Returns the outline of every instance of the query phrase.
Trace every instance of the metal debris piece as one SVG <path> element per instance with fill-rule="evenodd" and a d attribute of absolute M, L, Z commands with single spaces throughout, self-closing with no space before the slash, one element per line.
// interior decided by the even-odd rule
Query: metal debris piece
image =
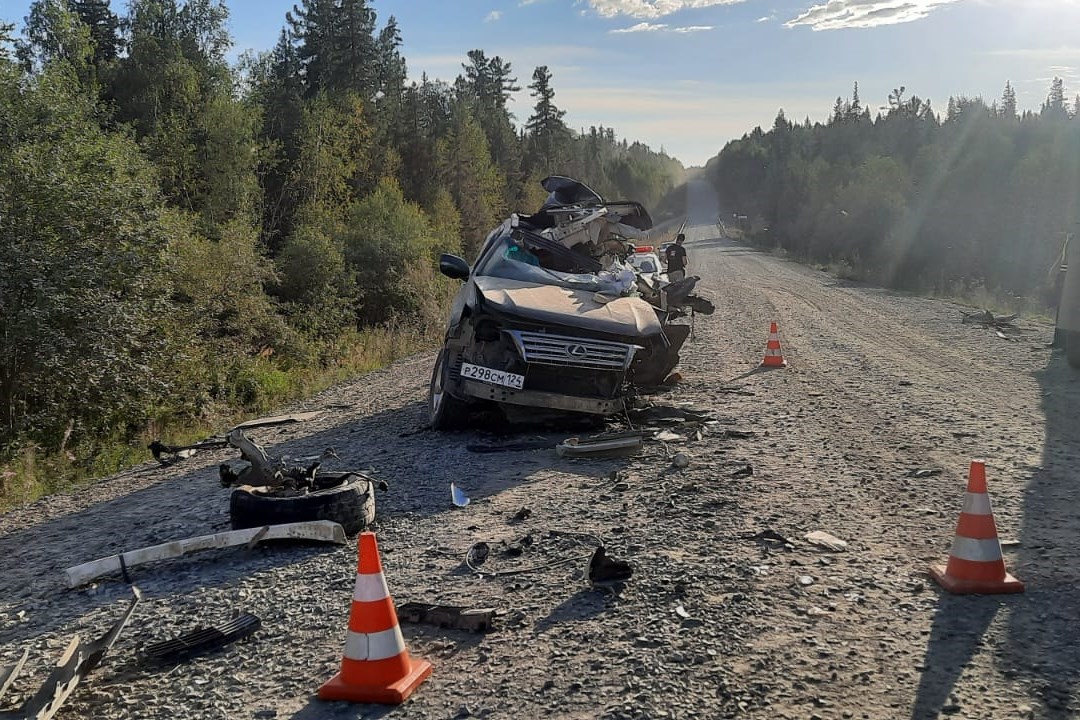
<path fill-rule="evenodd" d="M 322 414 L 322 410 L 316 411 L 260 418 L 240 423 L 230 429 L 230 433 L 235 430 L 242 429 L 248 429 L 304 422 L 311 420 Z"/>
<path fill-rule="evenodd" d="M 845 551 L 848 547 L 848 543 L 826 532 L 820 530 L 807 533 L 803 538 L 811 544 L 820 547 L 837 552 Z"/>
<path fill-rule="evenodd" d="M 23 720 L 48 720 L 53 717 L 87 674 L 99 665 L 107 652 L 113 645 L 128 622 L 135 608 L 141 600 L 141 593 L 136 586 L 131 586 L 134 596 L 126 611 L 104 636 L 88 644 L 84 644 L 78 636 L 72 639 L 54 670 L 35 694 L 25 702 L 21 709 L 13 715 Z M 14 677 L 13 673 L 0 684 L 6 687 Z M 23 659 L 14 668 L 16 674 L 25 660 L 25 653 Z"/>
<path fill-rule="evenodd" d="M 556 446 L 556 452 L 560 457 L 569 458 L 592 459 L 625 457 L 639 453 L 643 445 L 641 435 L 633 435 L 626 437 L 591 439 L 570 438 Z"/>
<path fill-rule="evenodd" d="M 463 508 L 470 504 L 471 500 L 465 493 L 452 482 L 451 481 L 450 488 L 452 501 L 455 506 Z"/>
<path fill-rule="evenodd" d="M 198 551 L 246 544 L 261 534 L 261 540 L 308 540 L 341 544 L 345 544 L 345 532 L 340 524 L 329 521 L 315 521 L 274 525 L 232 531 L 178 540 L 106 557 L 66 569 L 65 574 L 69 588 L 75 588 L 99 577 L 119 572 L 123 569 L 150 562 L 178 557 Z"/>
<path fill-rule="evenodd" d="M 200 450 L 218 449 L 226 447 L 228 443 L 227 439 L 211 438 L 206 440 L 188 445 L 179 446 L 167 445 L 158 440 L 154 440 L 147 446 L 156 461 L 166 467 L 184 459 L 191 457 Z"/>
<path fill-rule="evenodd" d="M 523 507 L 519 509 L 511 519 L 512 521 L 517 522 L 523 522 L 527 520 L 531 517 L 532 513 L 531 509 L 523 506 Z"/>
<path fill-rule="evenodd" d="M 996 316 L 989 310 L 984 310 L 972 313 L 969 313 L 961 311 L 962 319 L 962 323 L 967 324 L 972 323 L 1000 329 L 1005 328 L 1015 329 L 1013 322 L 1018 319 L 1018 314 L 1013 314 L 1006 316 Z"/>
<path fill-rule="evenodd" d="M 655 440 L 662 442 L 685 442 L 688 437 L 666 430 L 664 430 L 657 433 L 654 437 Z"/>
<path fill-rule="evenodd" d="M 196 629 L 176 638 L 148 645 L 142 653 L 149 659 L 161 663 L 179 663 L 202 654 L 216 650 L 228 644 L 249 636 L 261 627 L 261 618 L 250 613 L 245 613 L 221 625 Z"/>
<path fill-rule="evenodd" d="M 408 602 L 396 608 L 398 619 L 403 622 L 434 625 L 439 627 L 457 629 L 475 632 L 483 632 L 492 630 L 495 608 L 470 608 L 447 605 L 438 605 L 415 602 Z"/>
<path fill-rule="evenodd" d="M 707 412 L 672 406 L 659 406 L 655 405 L 628 411 L 627 414 L 630 421 L 637 425 L 653 422 L 704 422 L 717 419 Z"/>
<path fill-rule="evenodd" d="M 25 648 L 21 657 L 14 665 L 0 671 L 0 701 L 21 671 L 29 655 L 29 648 Z"/>
<path fill-rule="evenodd" d="M 790 541 L 784 536 L 774 530 L 768 528 L 764 530 L 748 536 L 744 536 L 746 539 L 769 545 L 791 545 Z"/>

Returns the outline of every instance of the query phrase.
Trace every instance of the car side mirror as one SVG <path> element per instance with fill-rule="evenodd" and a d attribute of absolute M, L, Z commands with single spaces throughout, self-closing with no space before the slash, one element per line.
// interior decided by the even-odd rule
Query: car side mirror
<path fill-rule="evenodd" d="M 440 255 L 439 264 L 439 269 L 442 274 L 452 279 L 465 280 L 470 276 L 471 269 L 467 261 L 460 257 L 445 253 Z"/>

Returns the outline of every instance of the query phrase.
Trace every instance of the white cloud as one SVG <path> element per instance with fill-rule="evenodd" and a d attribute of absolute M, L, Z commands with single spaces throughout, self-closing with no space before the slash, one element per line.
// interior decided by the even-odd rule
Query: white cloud
<path fill-rule="evenodd" d="M 774 20 L 776 16 L 774 12 L 772 14 L 765 16 L 760 17 L 756 19 L 755 23 L 763 23 L 768 22 Z"/>
<path fill-rule="evenodd" d="M 485 23 L 498 21 L 502 16 L 502 12 L 498 10 L 493 10 L 485 17 L 484 21 Z"/>
<path fill-rule="evenodd" d="M 993 56 L 1051 62 L 1064 62 L 1080 60 L 1080 47 L 1060 46 L 1055 48 L 1019 48 L 988 51 L 982 54 Z"/>
<path fill-rule="evenodd" d="M 642 32 L 653 32 L 666 30 L 669 26 L 665 24 L 654 24 L 643 22 L 626 28 L 614 29 L 608 32 L 614 34 L 633 33 Z"/>
<path fill-rule="evenodd" d="M 596 13 L 603 17 L 615 17 L 622 15 L 642 19 L 653 19 L 666 16 L 682 10 L 704 8 L 742 3 L 746 0 L 586 0 Z"/>
<path fill-rule="evenodd" d="M 614 34 L 634 33 L 643 32 L 671 32 L 684 34 L 714 30 L 714 26 L 691 26 L 669 27 L 669 25 L 663 23 L 657 24 L 643 22 L 632 26 L 624 28 L 610 30 L 609 33 Z"/>
<path fill-rule="evenodd" d="M 797 17 L 787 22 L 785 26 L 790 28 L 800 25 L 805 25 L 816 31 L 852 28 L 866 28 L 910 22 L 922 19 L 938 8 L 961 0 L 829 0 L 824 4 L 814 5 Z"/>

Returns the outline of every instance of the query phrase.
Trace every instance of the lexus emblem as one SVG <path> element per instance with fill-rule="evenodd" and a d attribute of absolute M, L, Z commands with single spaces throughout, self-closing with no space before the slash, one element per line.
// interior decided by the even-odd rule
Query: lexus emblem
<path fill-rule="evenodd" d="M 566 347 L 565 352 L 568 356 L 579 359 L 587 356 L 588 352 L 587 348 L 583 345 L 579 344 L 573 344 Z"/>

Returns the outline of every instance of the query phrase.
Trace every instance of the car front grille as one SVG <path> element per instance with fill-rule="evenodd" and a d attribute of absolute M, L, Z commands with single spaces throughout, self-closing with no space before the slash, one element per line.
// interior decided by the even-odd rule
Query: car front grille
<path fill-rule="evenodd" d="M 638 347 L 628 344 L 543 333 L 513 330 L 509 332 L 522 356 L 526 362 L 536 364 L 609 370 L 627 370 Z"/>

